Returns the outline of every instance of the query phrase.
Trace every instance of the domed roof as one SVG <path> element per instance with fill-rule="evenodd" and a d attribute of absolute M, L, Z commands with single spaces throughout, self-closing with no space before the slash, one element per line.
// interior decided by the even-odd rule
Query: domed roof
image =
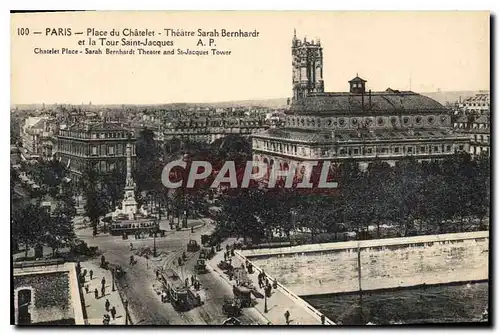
<path fill-rule="evenodd" d="M 381 114 L 397 112 L 417 113 L 428 111 L 444 111 L 447 109 L 438 102 L 428 97 L 409 91 L 397 91 L 390 89 L 382 92 L 374 92 L 361 94 L 345 93 L 331 93 L 313 94 L 297 100 L 294 100 L 290 109 L 291 113 L 302 115 L 315 115 L 322 116 L 348 113 L 353 114 L 357 113 L 362 114 L 374 113 Z"/>

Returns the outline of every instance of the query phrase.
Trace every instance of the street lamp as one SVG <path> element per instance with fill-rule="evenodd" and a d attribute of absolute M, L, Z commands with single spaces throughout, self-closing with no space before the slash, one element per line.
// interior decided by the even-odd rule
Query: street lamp
<path fill-rule="evenodd" d="M 112 272 L 112 290 L 114 293 L 115 289 L 115 270 L 113 267 Z"/>
<path fill-rule="evenodd" d="M 265 300 L 264 313 L 268 313 L 267 297 L 267 293 L 264 289 L 265 293 L 264 291 L 265 295 L 264 293 Z"/>
<path fill-rule="evenodd" d="M 125 315 L 125 325 L 128 325 L 128 301 L 126 300 L 124 301 Z"/>
<path fill-rule="evenodd" d="M 156 240 L 156 235 L 158 230 L 159 224 L 157 220 L 155 220 L 155 230 L 153 236 L 154 240 L 152 241 L 154 242 L 153 249 L 153 257 L 157 257 Z"/>

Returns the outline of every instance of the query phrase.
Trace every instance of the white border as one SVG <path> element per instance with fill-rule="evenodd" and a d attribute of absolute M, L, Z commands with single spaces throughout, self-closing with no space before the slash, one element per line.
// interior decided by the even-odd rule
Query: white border
<path fill-rule="evenodd" d="M 142 1 L 118 1 L 114 2 L 99 0 L 73 1 L 69 2 L 61 0 L 37 1 L 1 1 L 1 28 L 3 46 L 1 53 L 3 62 L 2 75 L 3 82 L 1 95 L 3 110 L 0 123 L 4 129 L 0 133 L 7 153 L 7 140 L 9 132 L 10 82 L 10 9 L 24 10 L 45 9 L 55 9 L 120 10 L 253 10 L 418 10 L 490 10 L 497 15 L 500 1 L 486 0 L 458 0 L 446 2 L 433 0 L 407 1 L 389 0 L 381 0 L 377 1 L 363 0 L 336 2 L 324 2 L 316 0 L 290 0 L 281 2 L 265 0 L 256 0 L 244 2 L 229 0 L 200 0 L 196 1 L 186 0 L 174 2 L 140 0 Z M 10 247 L 6 236 L 10 236 L 8 210 L 4 210 L 5 219 L 2 224 L 4 243 L 0 244 L 3 249 L 1 260 L 3 269 L 10 269 L 10 260 L 7 256 L 10 252 Z M 1 315 L 3 319 L 1 324 L 9 334 L 16 329 L 10 325 L 10 304 L 3 303 Z M 2 290 L 3 295 L 1 301 L 11 301 L 12 295 L 10 291 L 10 276 L 4 275 L 1 279 L 3 288 L 9 288 Z M 386 332 L 390 329 L 337 329 L 332 331 L 340 332 L 359 333 Z M 10 189 L 4 186 L 2 197 L 3 209 L 9 209 L 10 197 Z M 8 185 L 8 166 L 10 162 L 6 159 L 2 167 L 2 185 Z M 206 332 L 209 328 L 199 328 L 186 330 L 190 332 Z M 494 197 L 495 203 L 492 208 L 499 208 L 500 197 Z M 53 329 L 45 330 L 38 328 L 36 332 L 51 334 Z M 498 148 L 495 142 L 493 156 L 498 157 Z M 99 332 L 103 329 L 92 330 L 78 330 L 78 332 Z M 180 332 L 180 329 L 164 329 L 170 333 Z M 499 321 L 498 304 L 497 305 L 495 319 Z M 109 333 L 117 333 L 123 329 L 105 331 Z M 495 264 L 498 269 L 498 257 L 494 256 Z M 495 235 L 496 240 L 500 229 L 496 228 Z M 241 332 L 245 329 L 231 329 L 232 331 Z M 499 115 L 493 118 L 496 126 Z M 398 329 L 392 330 L 398 332 L 411 330 Z M 498 34 L 494 34 L 495 42 L 498 42 Z M 497 93 L 495 89 L 495 100 L 492 105 L 496 106 L 496 97 Z M 251 331 L 264 331 L 258 328 Z M 136 331 L 147 331 L 145 328 Z"/>

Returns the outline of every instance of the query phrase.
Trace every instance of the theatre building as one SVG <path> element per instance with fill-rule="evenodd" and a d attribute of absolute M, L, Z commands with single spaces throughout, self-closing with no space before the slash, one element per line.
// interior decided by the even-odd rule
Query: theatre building
<path fill-rule="evenodd" d="M 469 139 L 464 134 L 454 133 L 450 112 L 438 102 L 428 97 L 409 91 L 401 91 L 388 88 L 384 91 L 374 92 L 367 90 L 367 81 L 357 76 L 346 83 L 347 92 L 324 93 L 322 48 L 320 42 L 300 40 L 294 36 L 292 43 L 293 69 L 293 98 L 286 116 L 285 127 L 265 130 L 252 136 L 254 160 L 263 162 L 271 166 L 278 164 L 286 168 L 291 161 L 330 161 L 339 163 L 347 159 L 353 159 L 359 162 L 361 168 L 366 168 L 369 162 L 377 158 L 394 165 L 398 159 L 408 156 L 414 156 L 418 161 L 442 158 L 459 151 L 468 151 Z"/>

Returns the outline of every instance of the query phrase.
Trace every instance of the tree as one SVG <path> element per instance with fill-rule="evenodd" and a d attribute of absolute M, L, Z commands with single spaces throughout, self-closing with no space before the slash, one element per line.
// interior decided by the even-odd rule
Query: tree
<path fill-rule="evenodd" d="M 47 225 L 44 229 L 44 241 L 47 245 L 51 247 L 53 251 L 53 255 L 55 255 L 58 249 L 67 245 L 75 238 L 74 228 L 73 226 L 72 217 L 68 215 L 67 210 L 63 205 L 58 205 L 54 211 L 50 218 L 46 223 Z"/>
<path fill-rule="evenodd" d="M 122 198 L 124 194 L 124 190 L 126 179 L 126 175 L 125 171 L 118 169 L 113 169 L 110 173 L 100 176 L 103 194 L 107 200 L 110 208 L 113 210 L 116 208 L 118 203 Z"/>
<path fill-rule="evenodd" d="M 233 236 L 242 237 L 246 244 L 247 238 L 251 238 L 253 243 L 258 243 L 266 236 L 266 229 L 264 221 L 256 215 L 262 207 L 262 190 L 248 188 L 246 189 L 233 189 L 222 199 L 222 208 L 219 215 L 216 219 L 216 231 L 223 237 Z"/>
<path fill-rule="evenodd" d="M 99 218 L 107 213 L 109 209 L 105 194 L 101 188 L 99 175 L 95 169 L 90 165 L 85 168 L 85 169 L 79 181 L 81 188 L 86 199 L 86 203 L 84 207 L 86 215 L 90 219 L 93 230 L 93 234 L 97 235 L 97 226 Z"/>
<path fill-rule="evenodd" d="M 480 222 L 480 227 L 478 228 L 482 230 L 486 229 L 483 220 L 489 215 L 490 207 L 490 184 L 491 180 L 490 171 L 490 158 L 486 155 L 482 155 L 477 159 L 474 174 L 474 182 L 472 183 L 470 192 L 473 214 L 476 215 Z"/>
<path fill-rule="evenodd" d="M 41 208 L 39 203 L 27 203 L 20 207 L 16 208 L 13 213 L 11 218 L 12 222 L 12 237 L 14 244 L 23 244 L 25 247 L 25 257 L 27 258 L 28 254 L 28 250 L 43 242 L 43 240 L 49 220 L 49 214 L 45 209 Z"/>
<path fill-rule="evenodd" d="M 139 136 L 136 142 L 136 168 L 134 173 L 134 177 L 139 192 L 146 190 L 147 191 L 160 188 L 162 186 L 161 179 L 161 174 L 163 169 L 163 165 L 160 160 L 161 155 L 161 151 L 156 145 L 154 132 L 151 129 L 145 128 L 140 131 Z"/>

